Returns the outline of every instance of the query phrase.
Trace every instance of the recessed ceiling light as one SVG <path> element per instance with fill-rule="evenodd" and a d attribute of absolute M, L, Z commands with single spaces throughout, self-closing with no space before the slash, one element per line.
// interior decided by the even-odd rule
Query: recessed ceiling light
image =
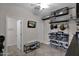
<path fill-rule="evenodd" d="M 44 9 L 48 8 L 50 3 L 44 3 L 46 2 L 42 3 L 37 3 L 37 5 L 39 5 L 41 10 Z"/>
<path fill-rule="evenodd" d="M 40 5 L 41 9 L 46 8 L 50 7 L 49 6 L 48 7 L 49 3 L 41 3 Z"/>

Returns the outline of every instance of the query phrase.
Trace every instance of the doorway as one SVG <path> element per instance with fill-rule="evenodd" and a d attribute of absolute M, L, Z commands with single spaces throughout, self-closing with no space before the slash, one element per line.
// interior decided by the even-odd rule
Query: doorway
<path fill-rule="evenodd" d="M 20 52 L 22 48 L 22 21 L 20 20 L 16 20 L 18 19 L 8 17 L 6 20 L 7 25 L 6 26 L 7 32 L 6 30 L 6 34 L 7 42 L 6 40 L 7 46 L 7 52 L 10 54 L 18 54 L 18 52 Z"/>

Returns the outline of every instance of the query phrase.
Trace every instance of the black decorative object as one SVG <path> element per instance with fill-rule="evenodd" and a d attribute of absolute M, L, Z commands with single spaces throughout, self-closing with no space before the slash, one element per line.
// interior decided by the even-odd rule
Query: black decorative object
<path fill-rule="evenodd" d="M 65 30 L 66 28 L 65 29 L 64 24 L 61 24 L 60 26 L 60 30 Z"/>
<path fill-rule="evenodd" d="M 66 7 L 55 11 L 55 17 L 61 16 L 69 14 L 69 9 L 70 8 Z"/>
<path fill-rule="evenodd" d="M 55 24 L 54 27 L 56 30 L 58 28 L 57 24 Z"/>
<path fill-rule="evenodd" d="M 50 29 L 52 30 L 53 29 L 57 29 L 58 28 L 57 24 L 50 24 Z"/>
<path fill-rule="evenodd" d="M 34 21 L 28 21 L 28 25 L 27 23 L 28 28 L 36 28 L 36 22 Z"/>
<path fill-rule="evenodd" d="M 51 31 L 53 28 L 54 30 L 54 27 L 52 23 L 50 26 Z"/>
<path fill-rule="evenodd" d="M 0 37 L 0 56 L 4 55 L 3 54 L 3 50 L 4 48 L 3 43 L 5 39 L 5 38 L 2 34 Z"/>

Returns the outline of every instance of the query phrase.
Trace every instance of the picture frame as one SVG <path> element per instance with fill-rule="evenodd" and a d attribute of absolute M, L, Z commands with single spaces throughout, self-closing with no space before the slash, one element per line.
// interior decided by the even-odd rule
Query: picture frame
<path fill-rule="evenodd" d="M 30 28 L 36 28 L 36 22 L 34 21 L 28 21 L 27 25 L 29 29 Z"/>

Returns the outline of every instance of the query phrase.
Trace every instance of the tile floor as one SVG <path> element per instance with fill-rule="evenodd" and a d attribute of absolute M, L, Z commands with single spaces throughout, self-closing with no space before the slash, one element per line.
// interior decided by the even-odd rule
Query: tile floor
<path fill-rule="evenodd" d="M 58 48 L 54 47 L 49 47 L 51 46 L 46 44 L 42 44 L 41 43 L 40 48 L 37 49 L 32 51 L 33 52 L 26 53 L 28 54 L 22 53 L 19 49 L 18 50 L 16 46 L 12 46 L 8 47 L 8 52 L 9 54 L 7 55 L 12 56 L 65 56 L 66 51 L 63 49 Z"/>

